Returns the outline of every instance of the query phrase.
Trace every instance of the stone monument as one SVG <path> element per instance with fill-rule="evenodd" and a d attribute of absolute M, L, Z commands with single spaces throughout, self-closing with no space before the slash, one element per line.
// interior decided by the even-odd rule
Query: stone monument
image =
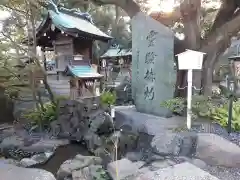
<path fill-rule="evenodd" d="M 173 98 L 175 88 L 176 76 L 176 72 L 174 69 L 174 34 L 170 29 L 163 25 L 159 22 L 144 14 L 140 12 L 132 19 L 132 93 L 133 97 L 136 107 L 137 111 L 144 113 L 156 115 L 166 117 L 171 113 L 168 110 L 160 106 L 161 102 Z"/>

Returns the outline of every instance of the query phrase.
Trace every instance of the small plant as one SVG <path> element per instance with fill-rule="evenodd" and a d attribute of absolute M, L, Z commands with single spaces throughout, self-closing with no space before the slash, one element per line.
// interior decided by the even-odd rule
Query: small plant
<path fill-rule="evenodd" d="M 57 120 L 58 116 L 58 104 L 60 100 L 65 100 L 68 98 L 66 97 L 60 96 L 56 98 L 57 105 L 52 104 L 54 103 L 48 102 L 43 105 L 43 108 L 41 108 L 38 110 L 37 108 L 30 111 L 24 115 L 25 118 L 30 121 L 33 126 L 37 125 L 38 126 L 47 127 L 52 121 Z"/>
<path fill-rule="evenodd" d="M 228 104 L 226 104 L 220 107 L 216 107 L 212 113 L 211 115 L 211 119 L 222 126 L 223 127 L 227 127 L 228 123 L 228 118 L 229 114 L 228 109 Z M 233 103 L 232 121 L 232 129 L 235 131 L 240 131 L 240 101 L 238 101 Z"/>
<path fill-rule="evenodd" d="M 96 180 L 110 180 L 110 178 L 107 173 L 103 168 L 99 168 L 99 170 L 98 168 L 95 174 L 94 172 L 93 179 Z"/>
<path fill-rule="evenodd" d="M 200 95 L 194 95 L 192 99 L 192 115 L 193 119 L 195 119 L 199 117 L 202 117 L 209 118 L 214 107 L 211 97 L 207 97 Z M 184 115 L 187 110 L 187 101 L 185 98 L 177 97 L 163 102 L 161 105 L 162 106 L 168 109 L 174 113 L 178 115 Z"/>
<path fill-rule="evenodd" d="M 161 106 L 166 108 L 173 112 L 174 113 L 178 115 L 183 115 L 186 109 L 186 100 L 184 98 L 178 97 L 176 98 L 175 98 L 165 101 L 160 104 Z"/>
<path fill-rule="evenodd" d="M 37 110 L 39 109 L 35 109 L 30 111 L 23 116 L 30 121 L 31 121 L 32 125 L 35 125 L 48 126 L 50 123 L 51 122 L 57 119 L 56 106 L 51 103 L 45 103 L 43 107 L 43 109 Z"/>
<path fill-rule="evenodd" d="M 116 100 L 116 93 L 114 92 L 103 92 L 100 97 L 101 103 L 103 105 L 105 105 L 110 106 L 115 104 Z"/>

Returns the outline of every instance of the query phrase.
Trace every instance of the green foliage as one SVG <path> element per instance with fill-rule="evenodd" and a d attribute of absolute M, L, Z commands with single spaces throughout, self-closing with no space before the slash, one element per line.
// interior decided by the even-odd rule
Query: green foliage
<path fill-rule="evenodd" d="M 109 105 L 114 105 L 116 101 L 116 92 L 103 92 L 100 97 L 101 103 L 102 105 L 106 105 L 111 106 Z"/>
<path fill-rule="evenodd" d="M 96 180 L 110 180 L 110 178 L 106 172 L 103 168 L 98 168 L 100 169 L 97 169 L 96 173 L 93 174 L 93 179 Z"/>
<path fill-rule="evenodd" d="M 228 121 L 228 104 L 226 104 L 220 107 L 216 107 L 214 110 L 211 115 L 211 119 L 218 123 L 223 127 L 227 127 Z M 238 101 L 233 103 L 232 121 L 232 129 L 235 131 L 240 131 L 240 101 Z"/>
<path fill-rule="evenodd" d="M 196 120 L 197 117 L 200 117 L 209 118 L 214 108 L 214 104 L 211 97 L 207 97 L 202 95 L 195 95 L 194 97 L 193 95 L 192 104 L 192 110 L 193 116 Z"/>
<path fill-rule="evenodd" d="M 174 113 L 179 115 L 183 115 L 186 108 L 186 102 L 184 98 L 178 97 L 176 98 L 175 98 L 165 101 L 161 103 L 161 106 L 166 108 L 173 112 Z"/>
<path fill-rule="evenodd" d="M 58 114 L 58 109 L 60 100 L 65 100 L 68 98 L 64 96 L 60 96 L 56 98 L 56 100 L 57 104 L 55 105 L 50 102 L 48 102 L 43 105 L 43 109 L 41 108 L 38 109 L 36 108 L 32 110 L 27 113 L 26 113 L 24 117 L 27 119 L 34 125 L 48 126 L 52 121 L 57 120 Z"/>
<path fill-rule="evenodd" d="M 221 126 L 226 128 L 228 123 L 228 115 L 229 117 L 228 108 L 228 100 L 226 101 L 222 100 L 218 101 L 215 100 L 210 97 L 207 97 L 199 95 L 194 95 L 192 101 L 192 117 L 195 119 L 199 117 L 204 118 L 206 118 L 221 125 Z M 183 115 L 187 108 L 186 101 L 184 98 L 174 98 L 161 103 L 161 106 L 168 108 L 171 111 L 180 115 Z M 235 131 L 240 131 L 240 101 L 237 101 L 233 103 L 232 124 L 232 129 Z"/>
<path fill-rule="evenodd" d="M 39 108 L 40 110 L 37 109 L 37 108 L 26 113 L 24 117 L 30 121 L 34 125 L 39 125 L 41 124 L 43 126 L 47 125 L 51 122 L 57 119 L 57 110 L 56 106 L 51 103 L 46 103 L 45 105 L 44 103 L 43 109 Z"/>
<path fill-rule="evenodd" d="M 192 117 L 195 119 L 199 117 L 209 118 L 211 115 L 213 110 L 216 105 L 213 101 L 211 97 L 207 97 L 200 95 L 194 95 L 192 99 Z M 161 102 L 161 106 L 166 108 L 173 112 L 174 113 L 180 115 L 184 115 L 186 111 L 187 107 L 186 99 L 177 97 L 163 102 L 162 104 Z"/>

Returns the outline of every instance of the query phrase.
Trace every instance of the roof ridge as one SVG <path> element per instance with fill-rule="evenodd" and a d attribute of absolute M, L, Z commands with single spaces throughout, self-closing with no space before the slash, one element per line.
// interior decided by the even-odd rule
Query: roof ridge
<path fill-rule="evenodd" d="M 58 6 L 53 0 L 49 0 L 48 5 L 48 10 L 52 10 L 56 12 L 58 15 L 61 11 L 61 13 L 67 14 L 71 16 L 76 16 L 74 17 L 80 18 L 89 22 L 93 24 L 93 20 L 90 14 L 88 13 L 84 13 L 79 10 L 75 8 L 71 9 L 66 8 L 59 4 Z"/>

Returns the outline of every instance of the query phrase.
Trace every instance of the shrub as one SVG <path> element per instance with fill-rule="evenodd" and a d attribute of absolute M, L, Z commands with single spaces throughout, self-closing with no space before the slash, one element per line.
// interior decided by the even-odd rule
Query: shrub
<path fill-rule="evenodd" d="M 40 107 L 39 111 L 36 107 L 35 109 L 30 111 L 27 113 L 26 113 L 24 117 L 30 121 L 33 125 L 37 125 L 48 126 L 50 122 L 51 122 L 57 119 L 57 111 L 56 106 L 51 103 L 45 103 L 42 110 Z"/>
<path fill-rule="evenodd" d="M 212 113 L 211 115 L 211 119 L 222 126 L 223 127 L 227 127 L 228 123 L 228 115 L 229 117 L 228 108 L 228 104 L 224 104 L 224 105 L 220 107 L 216 107 Z M 240 131 L 240 101 L 238 101 L 233 103 L 232 121 L 232 129 L 235 131 Z"/>
<path fill-rule="evenodd" d="M 30 111 L 23 116 L 33 124 L 31 125 L 35 125 L 48 126 L 52 121 L 57 120 L 58 116 L 58 104 L 60 100 L 65 100 L 69 98 L 62 96 L 58 96 L 56 99 L 57 104 L 56 105 L 52 104 L 54 103 L 48 102 L 43 105 L 43 110 L 42 108 L 38 109 L 36 108 Z"/>
<path fill-rule="evenodd" d="M 116 93 L 114 92 L 103 92 L 100 97 L 101 104 L 104 105 L 111 106 L 109 105 L 114 105 L 116 101 Z"/>
<path fill-rule="evenodd" d="M 212 111 L 214 108 L 214 104 L 211 98 L 212 97 L 207 97 L 200 95 L 194 95 L 192 99 L 192 115 L 193 119 L 200 117 L 210 118 Z M 181 98 L 177 97 L 163 102 L 162 104 L 161 102 L 161 106 L 164 107 L 168 109 L 174 113 L 180 115 L 184 115 L 187 109 L 187 101 L 185 98 Z"/>
<path fill-rule="evenodd" d="M 178 97 L 176 98 L 175 98 L 165 101 L 161 103 L 161 106 L 166 108 L 173 112 L 174 113 L 178 115 L 184 115 L 184 113 L 186 109 L 186 100 L 184 98 Z"/>

